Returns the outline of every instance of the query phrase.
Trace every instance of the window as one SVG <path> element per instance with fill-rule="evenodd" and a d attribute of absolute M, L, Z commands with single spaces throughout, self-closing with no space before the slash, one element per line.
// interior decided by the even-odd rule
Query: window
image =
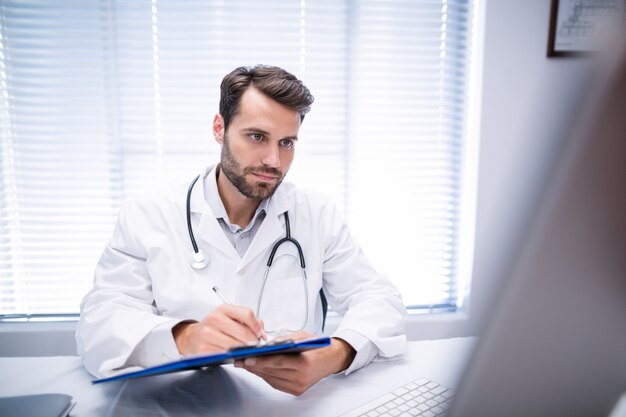
<path fill-rule="evenodd" d="M 0 316 L 77 314 L 80 300 L 91 286 L 94 267 L 113 227 L 121 202 L 162 181 L 189 180 L 207 165 L 218 161 L 219 148 L 212 138 L 211 123 L 218 106 L 220 78 L 237 66 L 264 63 L 282 66 L 303 79 L 317 99 L 301 130 L 296 159 L 288 179 L 305 187 L 320 188 L 335 199 L 373 263 L 400 287 L 406 304 L 417 309 L 437 307 L 454 310 L 465 296 L 459 289 L 459 259 L 471 250 L 462 240 L 464 196 L 472 193 L 462 174 L 467 165 L 473 13 L 471 0 L 386 0 L 231 1 L 5 0 L 0 8 L 0 208 Z"/>

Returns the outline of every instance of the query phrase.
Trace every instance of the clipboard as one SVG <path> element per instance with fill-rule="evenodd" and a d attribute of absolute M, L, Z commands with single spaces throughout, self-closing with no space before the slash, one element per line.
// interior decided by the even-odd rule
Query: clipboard
<path fill-rule="evenodd" d="M 319 338 L 300 341 L 285 340 L 275 341 L 253 345 L 244 345 L 232 348 L 222 353 L 189 357 L 180 360 L 159 365 L 135 371 L 104 378 L 92 380 L 92 384 L 97 384 L 119 380 L 124 380 L 176 372 L 203 368 L 211 366 L 218 366 L 224 364 L 232 363 L 236 360 L 241 360 L 250 357 L 266 356 L 277 354 L 296 354 L 305 351 L 325 347 L 330 345 L 330 337 Z"/>

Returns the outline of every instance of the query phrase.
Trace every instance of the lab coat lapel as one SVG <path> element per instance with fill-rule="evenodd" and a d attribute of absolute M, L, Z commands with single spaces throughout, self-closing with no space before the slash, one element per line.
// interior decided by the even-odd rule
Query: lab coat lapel
<path fill-rule="evenodd" d="M 239 269 L 242 270 L 251 262 L 260 255 L 265 253 L 269 254 L 268 249 L 272 247 L 280 239 L 285 236 L 284 218 L 283 213 L 288 210 L 287 192 L 283 189 L 287 187 L 280 186 L 269 202 L 267 209 L 267 214 L 245 255 Z M 263 265 L 266 265 L 267 259 L 263 259 Z"/>
<path fill-rule="evenodd" d="M 240 263 L 240 257 L 220 226 L 214 214 L 210 208 L 204 197 L 203 185 L 201 180 L 204 180 L 205 174 L 198 182 L 193 189 L 191 197 L 191 205 L 192 223 L 194 226 L 193 230 L 195 238 L 199 247 L 203 247 L 203 243 L 208 244 L 214 247 L 224 254 L 236 261 Z M 200 218 L 198 223 L 193 222 L 199 214 Z"/>

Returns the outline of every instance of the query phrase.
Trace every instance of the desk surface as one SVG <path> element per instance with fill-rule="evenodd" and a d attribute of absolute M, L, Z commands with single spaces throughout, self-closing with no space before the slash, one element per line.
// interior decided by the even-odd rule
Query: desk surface
<path fill-rule="evenodd" d="M 192 371 L 97 385 L 90 384 L 93 377 L 84 370 L 79 357 L 0 358 L 0 396 L 7 396 L 57 392 L 72 395 L 76 401 L 71 417 L 138 416 L 180 416 L 195 415 L 228 416 L 280 416 L 289 415 L 312 416 L 332 416 L 340 414 L 419 377 L 425 377 L 451 388 L 457 387 L 464 364 L 475 342 L 472 338 L 409 342 L 407 354 L 401 359 L 385 362 L 376 362 L 348 376 L 334 375 L 325 379 L 298 398 L 275 390 L 258 377 L 243 370 L 227 365 L 200 371 Z"/>

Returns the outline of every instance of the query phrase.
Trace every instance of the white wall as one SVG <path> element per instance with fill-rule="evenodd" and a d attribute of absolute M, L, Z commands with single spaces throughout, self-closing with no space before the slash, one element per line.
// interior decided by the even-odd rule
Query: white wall
<path fill-rule="evenodd" d="M 566 117 L 578 104 L 582 85 L 590 73 L 592 60 L 588 58 L 546 58 L 551 0 L 490 0 L 483 4 L 484 21 L 480 131 L 477 207 L 476 212 L 475 248 L 469 316 L 458 315 L 447 322 L 445 317 L 431 318 L 413 318 L 410 324 L 409 337 L 414 340 L 427 338 L 477 335 L 490 312 L 489 300 L 505 274 L 508 263 L 515 250 L 516 239 L 523 234 L 527 217 L 559 151 L 562 137 L 567 130 Z"/>
<path fill-rule="evenodd" d="M 76 326 L 76 322 L 68 321 L 61 322 L 32 322 L 24 323 L 20 322 L 8 323 L 0 323 L 0 357 L 5 356 L 59 356 L 76 355 L 76 346 L 74 336 Z"/>
<path fill-rule="evenodd" d="M 525 220 L 532 205 L 532 196 L 539 192 L 553 159 L 558 154 L 564 121 L 560 116 L 577 103 L 578 87 L 587 76 L 590 60 L 577 58 L 546 58 L 550 5 L 550 0 L 492 0 L 482 4 L 484 17 L 481 112 L 475 254 L 469 315 L 463 314 L 411 317 L 408 333 L 411 340 L 462 336 L 479 334 L 482 320 L 489 315 L 489 295 L 501 280 L 502 273 L 514 251 L 514 237 L 523 233 Z M 0 325 L 0 356 L 75 354 L 73 335 L 75 323 L 12 323 Z"/>

